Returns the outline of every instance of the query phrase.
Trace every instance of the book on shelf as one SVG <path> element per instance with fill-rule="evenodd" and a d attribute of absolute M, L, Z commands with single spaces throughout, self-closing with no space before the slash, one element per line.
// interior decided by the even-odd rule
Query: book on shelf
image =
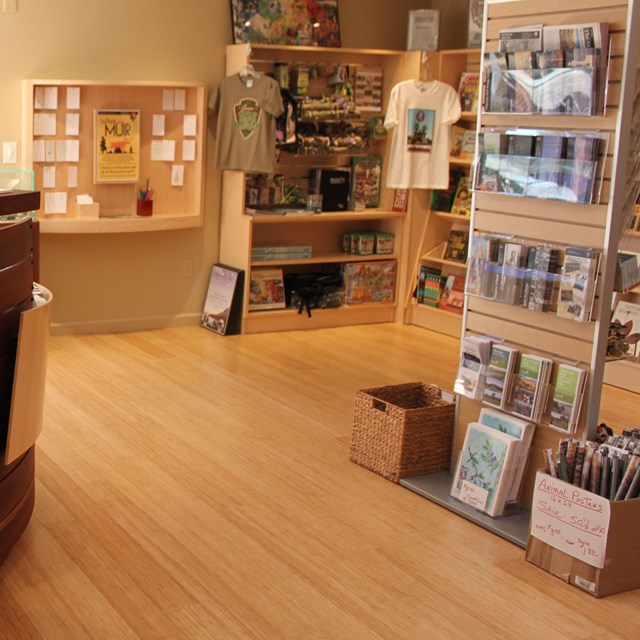
<path fill-rule="evenodd" d="M 312 257 L 312 245 L 299 245 L 284 243 L 270 244 L 272 243 L 255 243 L 251 249 L 251 260 L 256 261 L 295 260 L 304 259 L 308 259 Z"/>
<path fill-rule="evenodd" d="M 419 279 L 416 298 L 417 303 L 434 308 L 439 306 L 440 299 L 442 288 L 442 274 L 439 269 L 435 269 L 421 263 L 419 271 Z"/>
<path fill-rule="evenodd" d="M 547 358 L 531 354 L 521 354 L 516 381 L 514 385 L 513 402 L 513 413 L 538 422 L 543 412 L 553 361 Z"/>
<path fill-rule="evenodd" d="M 286 308 L 285 292 L 284 285 L 283 270 L 279 268 L 257 268 L 251 270 L 250 277 L 249 302 L 248 307 L 248 311 L 255 311 L 281 309 Z"/>
<path fill-rule="evenodd" d="M 451 496 L 491 516 L 495 517 L 503 515 L 510 493 L 515 472 L 518 464 L 519 440 L 508 434 L 480 423 L 472 422 L 467 427 L 462 448 L 459 453 L 451 489 Z"/>
<path fill-rule="evenodd" d="M 511 385 L 515 371 L 519 351 L 512 347 L 495 342 L 491 346 L 490 358 L 486 375 L 483 393 L 483 401 L 500 408 L 504 408 L 509 400 Z"/>
<path fill-rule="evenodd" d="M 472 187 L 471 189 L 470 178 L 467 176 L 462 176 L 459 180 L 451 209 L 451 213 L 455 215 L 460 215 L 470 217 L 471 213 Z"/>
<path fill-rule="evenodd" d="M 519 441 L 517 456 L 517 462 L 507 500 L 513 502 L 518 500 L 529 457 L 530 449 L 535 429 L 535 424 L 515 417 L 493 408 L 482 407 L 478 420 L 481 424 L 505 433 L 515 438 Z"/>
<path fill-rule="evenodd" d="M 454 385 L 454 393 L 476 400 L 482 399 L 483 390 L 486 373 L 490 358 L 491 340 L 486 336 L 463 336 L 461 343 L 461 352 L 458 370 Z"/>
<path fill-rule="evenodd" d="M 404 188 L 395 188 L 392 205 L 392 210 L 395 212 L 399 212 L 403 213 L 407 211 L 408 199 L 409 194 L 409 190 Z"/>
<path fill-rule="evenodd" d="M 462 72 L 459 82 L 458 89 L 458 94 L 462 112 L 473 112 L 477 111 L 478 106 L 480 74 L 477 72 Z"/>
<path fill-rule="evenodd" d="M 587 375 L 586 369 L 563 363 L 560 363 L 557 368 L 556 380 L 553 389 L 549 425 L 566 432 L 572 432 L 576 426 L 583 396 Z"/>
<path fill-rule="evenodd" d="M 557 309 L 556 313 L 560 317 L 574 320 L 580 322 L 588 322 L 591 318 L 591 314 L 595 292 L 595 286 L 600 254 L 596 249 L 578 247 L 565 247 L 564 252 L 563 265 L 560 280 Z"/>
<path fill-rule="evenodd" d="M 619 300 L 615 306 L 611 317 L 610 326 L 609 341 L 611 343 L 613 335 L 616 344 L 607 349 L 608 355 L 614 355 L 618 357 L 636 358 L 639 352 L 640 330 L 640 305 L 626 300 Z"/>
<path fill-rule="evenodd" d="M 382 169 L 382 158 L 379 156 L 366 156 L 364 157 L 352 157 L 351 162 L 352 173 L 351 180 L 351 200 L 354 201 L 364 202 L 366 207 L 379 207 Z"/>
<path fill-rule="evenodd" d="M 452 125 L 451 130 L 451 148 L 450 157 L 456 159 L 467 161 L 472 161 L 475 151 L 475 131 L 456 125 Z"/>
<path fill-rule="evenodd" d="M 448 274 L 445 279 L 438 304 L 439 308 L 459 314 L 463 314 L 464 304 L 465 276 L 460 274 Z"/>
<path fill-rule="evenodd" d="M 465 263 L 467 258 L 469 235 L 469 230 L 452 229 L 449 235 L 444 256 L 444 259 L 455 262 Z"/>
<path fill-rule="evenodd" d="M 446 213 L 450 213 L 453 205 L 459 182 L 465 175 L 464 171 L 454 170 L 449 171 L 449 185 L 447 189 L 433 189 L 431 196 L 431 209 L 434 211 L 438 211 Z"/>

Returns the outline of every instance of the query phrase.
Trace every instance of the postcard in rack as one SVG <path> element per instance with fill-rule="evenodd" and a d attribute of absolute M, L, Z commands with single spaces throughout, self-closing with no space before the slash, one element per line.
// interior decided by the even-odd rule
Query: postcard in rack
<path fill-rule="evenodd" d="M 552 397 L 552 404 L 549 422 L 551 426 L 566 432 L 571 432 L 575 429 L 583 395 L 587 374 L 585 369 L 562 363 L 558 367 L 557 375 Z"/>
<path fill-rule="evenodd" d="M 504 407 L 509 397 L 510 387 L 513 375 L 515 371 L 518 353 L 518 349 L 497 343 L 493 343 L 491 347 L 491 354 L 486 376 L 483 394 L 483 401 L 498 407 Z"/>
<path fill-rule="evenodd" d="M 541 404 L 546 393 L 552 361 L 546 358 L 530 354 L 522 354 L 518 371 L 518 377 L 514 389 L 513 413 L 526 417 L 535 421 L 539 420 L 542 408 Z"/>
<path fill-rule="evenodd" d="M 599 252 L 593 249 L 578 247 L 565 247 L 564 256 L 557 308 L 557 316 L 581 322 L 588 322 L 591 316 L 599 258 Z"/>

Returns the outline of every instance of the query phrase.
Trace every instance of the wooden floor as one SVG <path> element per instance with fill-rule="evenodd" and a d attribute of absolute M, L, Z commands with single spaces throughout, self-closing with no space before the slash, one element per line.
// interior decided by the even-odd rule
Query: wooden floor
<path fill-rule="evenodd" d="M 408 325 L 372 325 L 364 327 L 225 338 L 196 327 L 129 334 L 52 338 L 43 434 L 38 441 L 36 509 L 29 527 L 0 570 L 0 639 L 127 639 L 314 640 L 407 639 L 637 639 L 640 590 L 597 600 L 526 562 L 523 549 L 348 461 L 355 390 L 422 379 L 450 388 L 455 371 L 457 342 Z M 612 424 L 638 414 L 639 401 L 632 395 L 608 389 L 603 414 Z"/>

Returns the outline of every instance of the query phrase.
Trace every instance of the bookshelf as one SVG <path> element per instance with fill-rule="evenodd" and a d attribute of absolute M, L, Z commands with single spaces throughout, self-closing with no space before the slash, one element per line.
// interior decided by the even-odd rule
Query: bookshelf
<path fill-rule="evenodd" d="M 441 267 L 443 275 L 450 274 L 464 275 L 465 265 L 457 262 L 443 260 L 435 255 L 439 246 L 447 240 L 452 229 L 469 229 L 469 218 L 431 209 L 431 191 L 420 192 L 414 189 L 410 196 L 411 230 L 408 251 L 408 259 L 412 269 L 411 277 L 407 281 L 404 315 L 405 322 L 419 326 L 455 337 L 460 335 L 462 328 L 462 315 L 445 309 L 428 307 L 415 301 L 413 295 L 421 264 Z M 461 74 L 467 72 L 480 72 L 480 49 L 452 49 L 430 53 L 426 65 L 428 75 L 452 86 L 457 90 L 459 85 Z M 472 174 L 472 159 L 449 158 L 450 171 L 457 171 L 468 176 Z M 469 130 L 474 130 L 477 117 L 477 112 L 464 111 L 456 125 Z"/>
<path fill-rule="evenodd" d="M 204 224 L 204 178 L 206 151 L 206 87 L 202 84 L 166 82 L 104 82 L 93 80 L 29 80 L 22 81 L 23 145 L 22 155 L 26 167 L 34 170 L 36 187 L 42 194 L 42 206 L 35 211 L 35 216 L 41 223 L 41 233 L 71 234 L 140 232 L 173 230 L 199 227 Z M 95 139 L 94 122 L 96 110 L 115 110 L 137 112 L 139 116 L 138 178 L 128 182 L 96 182 L 94 172 Z M 136 216 L 136 201 L 139 189 L 145 186 L 147 178 L 154 191 L 153 216 Z M 67 200 L 64 209 L 46 208 L 47 200 L 53 193 Z M 59 157 L 58 143 L 77 144 L 77 153 Z M 184 128 L 184 117 L 195 117 L 195 131 L 193 135 Z M 77 204 L 77 195 L 91 195 L 95 206 Z M 183 172 L 182 185 L 172 179 L 174 167 L 180 167 Z M 167 96 L 181 95 L 180 103 L 171 104 Z M 183 155 L 187 141 L 193 145 L 194 152 Z M 164 120 L 163 133 L 153 122 L 158 118 Z M 173 151 L 164 148 L 160 154 L 158 145 L 171 144 Z M 42 102 L 42 95 L 54 96 L 49 103 Z"/>
<path fill-rule="evenodd" d="M 312 215 L 245 215 L 245 200 L 247 177 L 244 172 L 223 170 L 220 251 L 220 261 L 246 272 L 243 310 L 242 333 L 252 333 L 382 322 L 401 321 L 402 312 L 401 293 L 407 268 L 405 244 L 408 231 L 407 214 L 392 210 L 393 192 L 385 187 L 387 147 L 385 138 L 373 137 L 365 154 L 361 151 L 354 154 L 310 155 L 280 151 L 275 171 L 286 180 L 304 180 L 314 168 L 349 167 L 352 155 L 378 155 L 382 157 L 381 189 L 379 206 L 361 211 L 325 212 Z M 269 266 L 282 268 L 284 272 L 296 273 L 349 263 L 388 260 L 396 262 L 396 301 L 392 303 L 373 303 L 313 310 L 310 318 L 296 309 L 248 311 L 251 268 Z M 402 79 L 417 76 L 419 53 L 368 49 L 237 44 L 228 46 L 226 52 L 226 75 L 237 73 L 250 63 L 259 73 L 275 73 L 276 65 L 287 64 L 290 69 L 300 66 L 344 65 L 353 70 L 363 66 L 381 69 L 383 78 L 382 99 L 383 115 L 391 88 Z M 394 254 L 359 256 L 340 251 L 344 232 L 368 229 L 395 234 Z M 303 244 L 312 246 L 312 257 L 285 261 L 254 261 L 251 257 L 252 249 L 256 244 L 270 243 Z M 325 77 L 310 78 L 309 96 L 320 96 L 329 92 Z"/>
<path fill-rule="evenodd" d="M 606 157 L 600 159 L 604 164 L 604 183 L 600 204 L 578 204 L 491 193 L 474 193 L 470 233 L 496 233 L 539 242 L 598 249 L 601 254 L 593 321 L 580 323 L 548 314 L 533 312 L 479 297 L 467 296 L 461 335 L 488 335 L 501 338 L 522 352 L 546 355 L 557 360 L 578 364 L 588 369 L 587 387 L 575 437 L 593 439 L 598 421 L 617 249 L 626 215 L 623 208 L 629 140 L 625 133 L 629 128 L 636 87 L 639 43 L 636 35 L 640 29 L 640 8 L 635 1 L 619 3 L 607 0 L 598 0 L 588 3 L 571 1 L 560 10 L 549 1 L 518 0 L 508 3 L 487 2 L 482 52 L 497 51 L 500 29 L 537 23 L 545 25 L 608 22 L 612 33 L 608 83 L 606 114 L 592 117 L 479 113 L 478 127 L 511 127 L 608 132 L 610 140 Z M 530 508 L 536 469 L 543 466 L 541 449 L 555 447 L 559 438 L 563 436 L 543 423 L 538 425 L 534 437 L 531 456 L 521 496 L 521 505 L 525 511 Z M 477 418 L 482 403 L 459 396 L 452 465 L 463 442 L 467 424 Z M 441 501 L 443 489 L 449 490 L 452 477 L 447 474 L 449 481 L 426 477 L 402 480 L 402 484 L 436 501 Z M 506 517 L 489 523 L 491 529 L 501 535 Z M 447 507 L 466 517 L 464 505 L 451 504 Z M 525 547 L 527 530 L 517 543 Z"/>

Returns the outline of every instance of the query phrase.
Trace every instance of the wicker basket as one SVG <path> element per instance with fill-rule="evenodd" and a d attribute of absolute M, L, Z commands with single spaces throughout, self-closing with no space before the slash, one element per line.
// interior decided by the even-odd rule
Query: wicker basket
<path fill-rule="evenodd" d="M 454 403 L 441 399 L 440 389 L 435 386 L 414 382 L 405 384 L 362 390 L 356 392 L 354 424 L 350 454 L 350 460 L 396 483 L 402 478 L 426 474 L 449 469 L 454 423 Z"/>

